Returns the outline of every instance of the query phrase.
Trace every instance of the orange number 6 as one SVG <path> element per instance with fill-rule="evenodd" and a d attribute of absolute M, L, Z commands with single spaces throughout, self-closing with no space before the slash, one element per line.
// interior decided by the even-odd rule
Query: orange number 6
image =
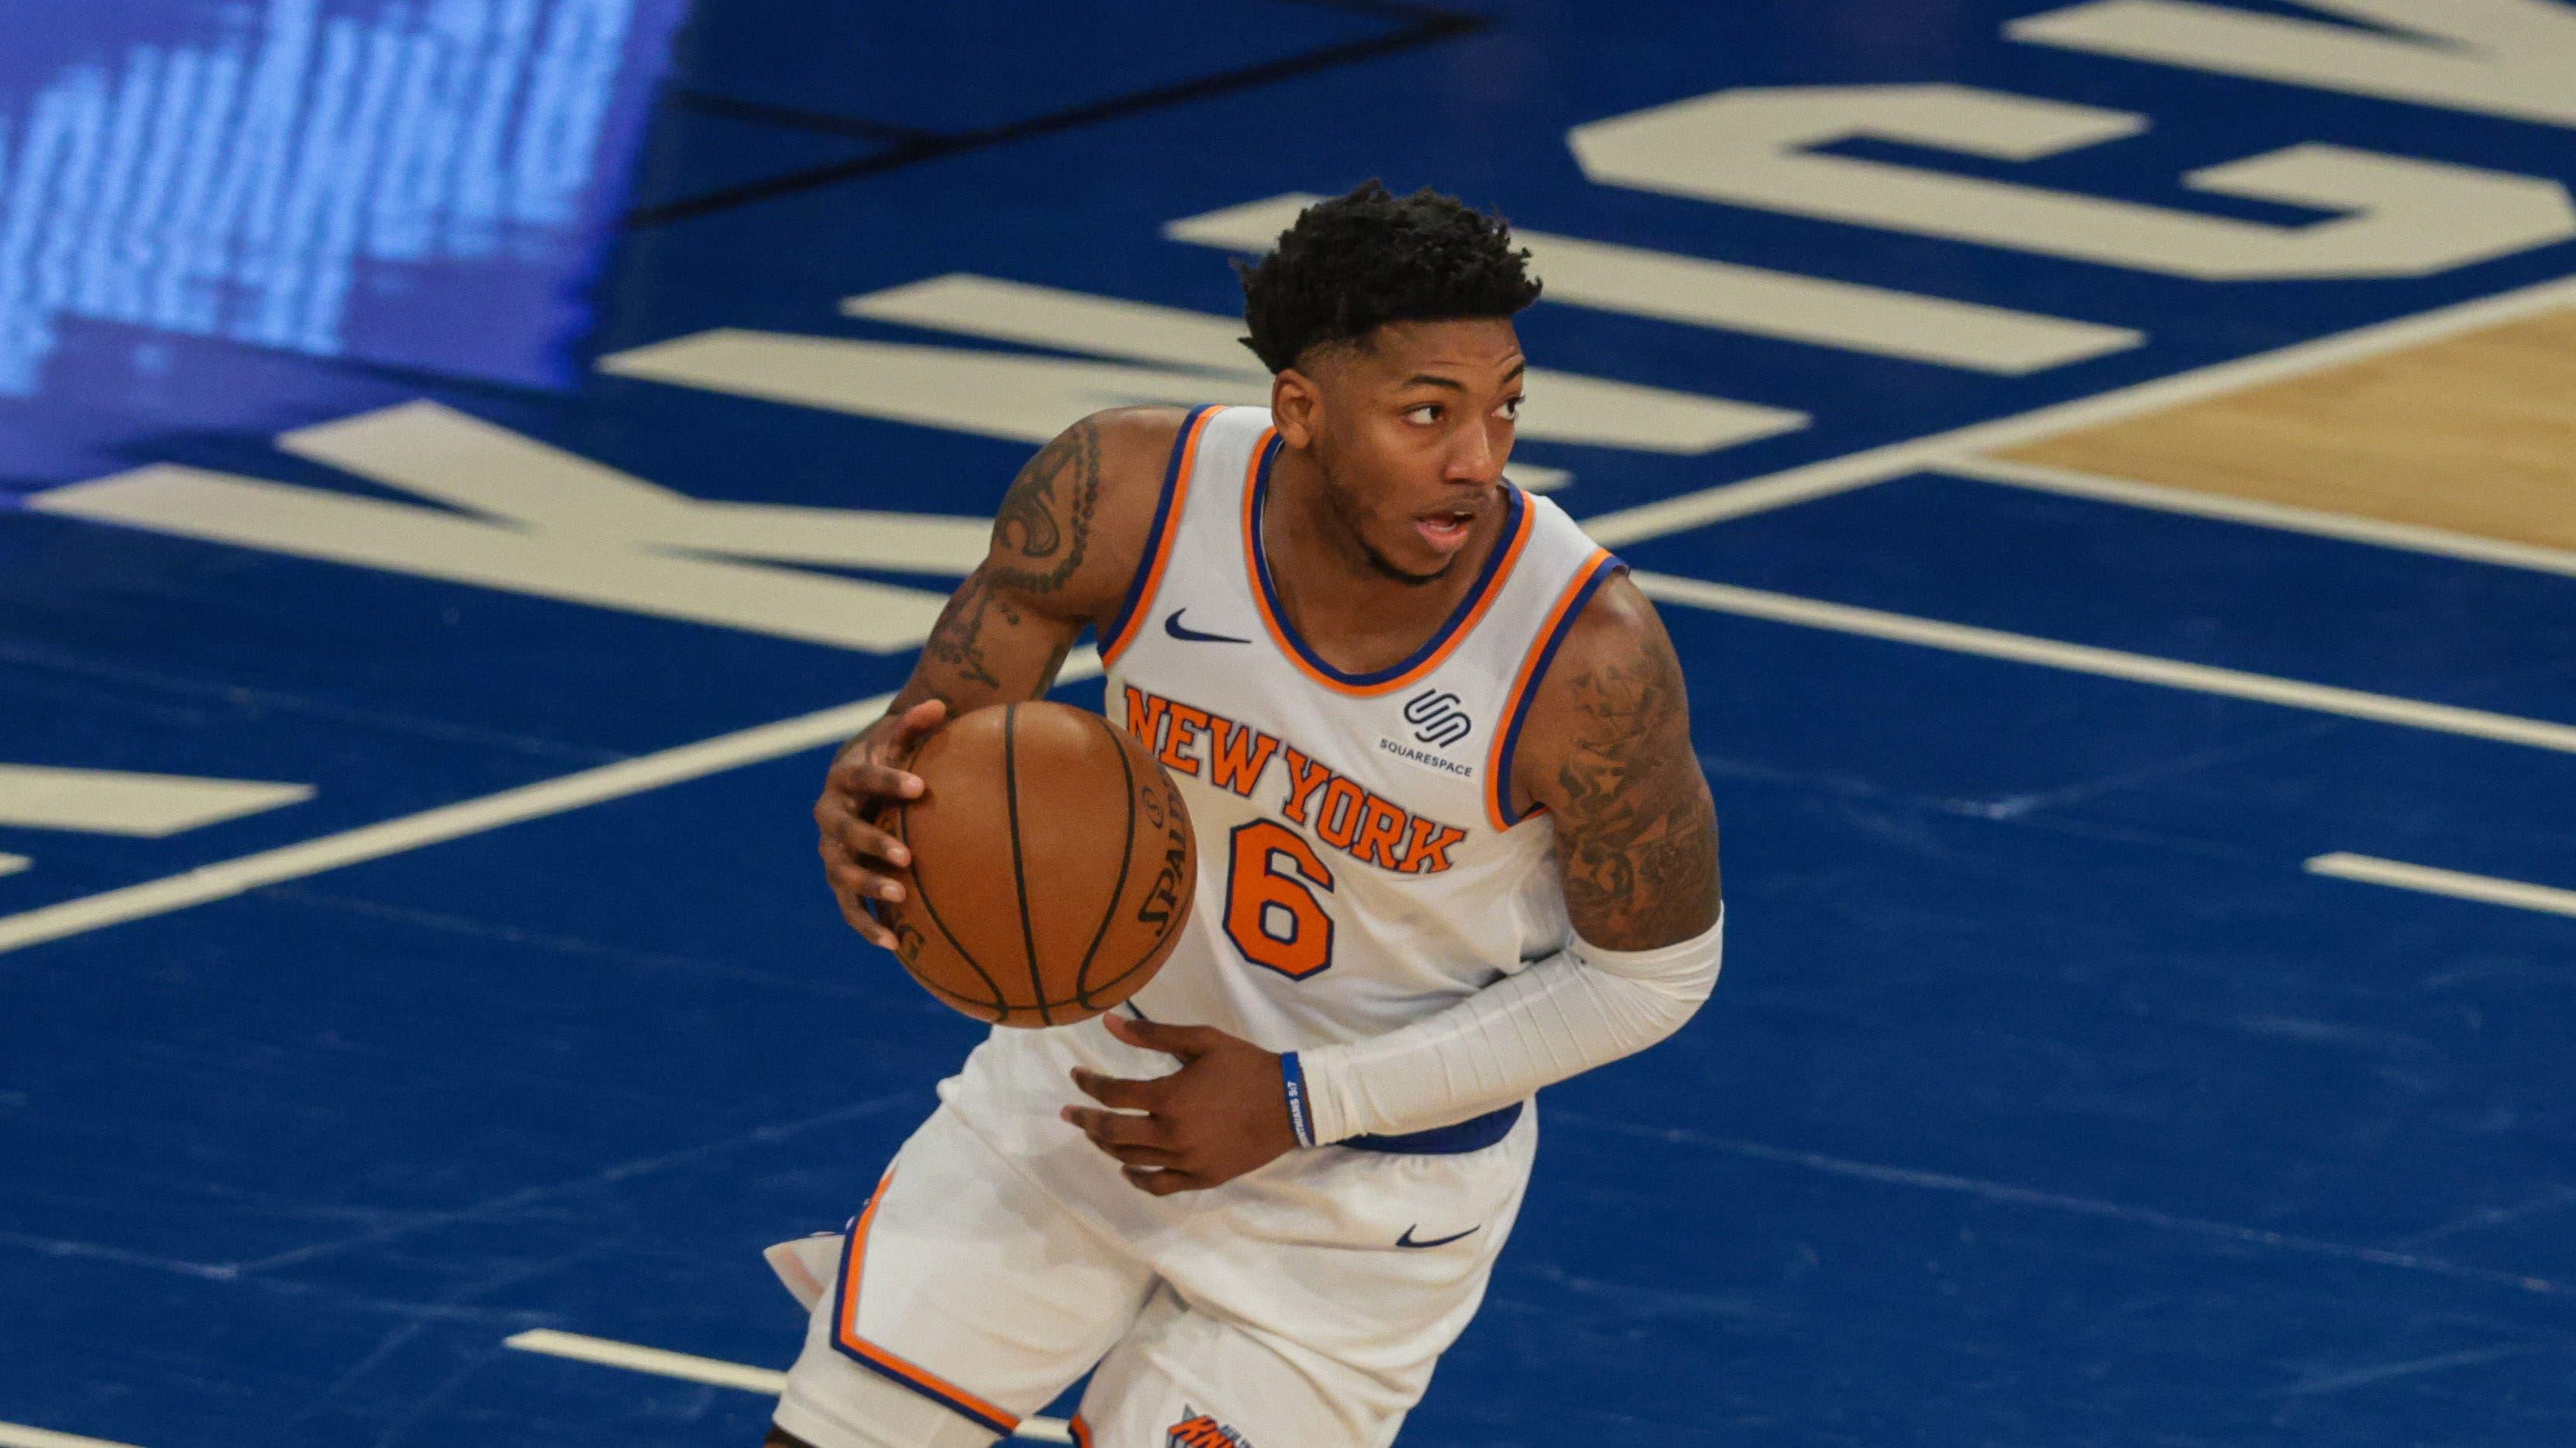
<path fill-rule="evenodd" d="M 1236 827 L 1231 836 L 1225 929 L 1240 953 L 1251 962 L 1299 980 L 1330 968 L 1335 924 L 1313 893 L 1335 889 L 1332 875 L 1301 835 L 1278 823 L 1264 818 Z"/>

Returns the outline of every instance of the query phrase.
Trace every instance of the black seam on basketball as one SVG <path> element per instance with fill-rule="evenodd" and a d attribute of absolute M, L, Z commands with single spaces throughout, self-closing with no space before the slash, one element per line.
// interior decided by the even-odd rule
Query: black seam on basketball
<path fill-rule="evenodd" d="M 1014 1023 L 1026 1014 L 1023 1008 L 1012 1006 L 996 1007 L 977 998 L 957 995 L 932 982 L 924 981 L 924 987 L 934 998 L 966 1018 L 990 1025 L 1006 1025 Z"/>
<path fill-rule="evenodd" d="M 992 999 L 988 1008 L 1005 1014 L 1012 1009 L 997 981 L 967 949 L 940 916 L 930 894 L 922 885 L 918 855 L 914 852 L 912 865 L 913 885 L 912 894 L 921 904 L 932 922 L 960 959 L 966 963 L 992 992 Z M 897 837 L 909 850 L 908 811 L 898 808 L 895 812 Z M 943 990 L 907 964 L 908 973 L 927 988 L 939 992 Z M 946 991 L 963 999 L 971 999 L 953 991 Z"/>
<path fill-rule="evenodd" d="M 1016 704 L 1006 706 L 1004 725 L 1006 799 L 1015 885 L 1025 949 L 1034 998 L 1043 1024 L 1052 1025 L 1051 1010 L 1035 947 L 1020 835 L 1020 814 L 1016 781 Z"/>
<path fill-rule="evenodd" d="M 1094 993 L 1112 990 L 1139 971 L 1146 969 L 1149 963 L 1159 963 L 1158 956 L 1163 953 L 1163 945 L 1185 924 L 1188 912 L 1194 903 L 1192 899 L 1184 902 L 1162 934 L 1156 938 L 1155 947 L 1134 965 L 1114 978 L 1093 988 Z M 1185 883 L 1189 885 L 1193 896 L 1195 889 L 1195 844 L 1192 846 L 1193 875 Z M 1185 809 L 1185 803 L 1176 799 L 1169 801 L 1173 807 Z"/>
<path fill-rule="evenodd" d="M 1143 959 L 1111 979 L 1093 988 L 1095 993 L 1110 991 L 1155 961 L 1155 951 L 1149 951 Z M 1157 939 L 1156 946 L 1158 950 L 1163 940 L 1169 939 L 1168 931 L 1165 936 Z"/>
<path fill-rule="evenodd" d="M 1075 1002 L 1085 1010 L 1093 1009 L 1088 978 L 1096 953 L 1110 923 L 1123 903 L 1123 890 L 1133 856 L 1136 814 L 1134 774 L 1123 745 L 1106 719 L 1085 714 L 1102 729 L 1121 768 L 1127 814 L 1126 844 L 1120 855 L 1117 877 L 1095 932 L 1078 969 L 1075 982 Z"/>
<path fill-rule="evenodd" d="M 911 868 L 913 879 L 912 897 L 918 900 L 934 925 L 956 953 L 994 993 L 990 1009 L 1008 1014 L 1012 1007 L 993 976 L 987 972 L 945 924 L 922 881 L 918 855 L 915 851 Z M 896 835 L 909 852 L 908 812 L 900 808 L 895 811 Z M 926 978 L 906 964 L 907 972 L 926 987 L 936 990 Z"/>
<path fill-rule="evenodd" d="M 973 997 L 962 995 L 916 973 L 914 978 L 925 990 L 944 1003 L 964 1014 L 977 1019 L 987 1019 L 996 1022 L 1007 1017 L 1012 1008 L 993 1004 Z"/>

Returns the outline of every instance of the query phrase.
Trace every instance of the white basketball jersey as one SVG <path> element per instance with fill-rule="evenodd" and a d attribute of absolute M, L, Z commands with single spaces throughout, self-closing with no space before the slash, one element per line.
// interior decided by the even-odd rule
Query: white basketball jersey
<path fill-rule="evenodd" d="M 1552 827 L 1541 810 L 1518 816 L 1508 789 L 1519 730 L 1550 659 L 1593 591 L 1620 566 L 1553 503 L 1506 486 L 1504 530 L 1466 596 L 1415 656 L 1368 675 L 1339 672 L 1298 637 L 1280 604 L 1258 539 L 1269 473 L 1283 446 L 1265 408 L 1206 407 L 1189 415 L 1168 468 L 1147 553 L 1119 617 L 1101 631 L 1109 714 L 1157 754 L 1185 794 L 1200 853 L 1195 907 L 1175 953 L 1134 1003 L 1150 1020 L 1215 1026 L 1274 1051 L 1302 1049 L 1376 1035 L 1438 1010 L 1569 943 Z"/>

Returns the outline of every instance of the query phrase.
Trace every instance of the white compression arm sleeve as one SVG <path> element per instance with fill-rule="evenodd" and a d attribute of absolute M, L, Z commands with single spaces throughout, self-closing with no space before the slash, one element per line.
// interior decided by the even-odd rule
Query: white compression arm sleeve
<path fill-rule="evenodd" d="M 1292 1116 L 1306 1145 L 1325 1144 L 1361 1135 L 1402 1134 L 1454 1123 L 1523 1099 L 1539 1088 L 1644 1049 L 1675 1032 L 1710 995 L 1722 964 L 1723 910 L 1715 924 L 1691 940 L 1649 951 L 1615 953 L 1581 941 L 1433 1015 L 1375 1038 L 1299 1052 L 1289 1064 Z"/>

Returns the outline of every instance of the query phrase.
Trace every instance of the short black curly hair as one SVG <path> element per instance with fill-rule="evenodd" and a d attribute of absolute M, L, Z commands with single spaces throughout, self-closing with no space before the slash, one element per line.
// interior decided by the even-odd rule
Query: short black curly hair
<path fill-rule="evenodd" d="M 1363 342 L 1380 325 L 1401 321 L 1509 318 L 1538 299 L 1542 283 L 1527 273 L 1528 250 L 1512 248 L 1506 221 L 1427 188 L 1398 198 L 1374 178 L 1346 194 L 1306 206 L 1269 255 L 1254 266 L 1236 265 L 1245 292 L 1246 344 L 1274 374 L 1294 366 L 1314 347 Z"/>

